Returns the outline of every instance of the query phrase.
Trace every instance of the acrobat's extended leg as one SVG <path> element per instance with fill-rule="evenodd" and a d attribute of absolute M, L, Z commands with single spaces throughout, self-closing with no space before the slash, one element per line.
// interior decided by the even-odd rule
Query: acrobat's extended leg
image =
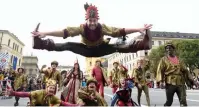
<path fill-rule="evenodd" d="M 80 55 L 88 57 L 93 56 L 93 52 L 92 49 L 89 48 L 85 45 L 81 43 L 70 42 L 62 43 L 53 43 L 55 42 L 51 39 L 46 39 L 46 40 L 38 38 L 39 37 L 34 37 L 33 46 L 34 49 L 38 49 L 45 50 L 43 49 L 50 51 L 60 51 L 58 52 L 65 51 L 71 51 L 77 54 L 81 54 Z"/>
<path fill-rule="evenodd" d="M 150 32 L 151 31 L 147 30 L 143 40 L 141 40 L 135 41 L 135 40 L 128 43 L 129 44 L 120 45 L 116 46 L 118 52 L 125 53 L 132 53 L 142 50 L 148 50 L 152 48 L 152 42 L 151 38 L 152 40 L 150 33 Z"/>

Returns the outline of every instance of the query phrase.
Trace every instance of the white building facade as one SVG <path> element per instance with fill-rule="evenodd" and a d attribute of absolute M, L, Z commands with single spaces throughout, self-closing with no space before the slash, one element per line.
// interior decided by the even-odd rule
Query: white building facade
<path fill-rule="evenodd" d="M 22 60 L 23 56 L 23 51 L 25 44 L 17 38 L 18 37 L 6 30 L 0 30 L 0 51 L 1 53 L 5 53 L 9 54 L 9 56 L 8 63 L 6 67 L 11 67 L 15 66 L 14 62 L 15 64 L 16 62 L 16 67 L 13 68 L 17 68 L 20 67 L 23 59 Z"/>

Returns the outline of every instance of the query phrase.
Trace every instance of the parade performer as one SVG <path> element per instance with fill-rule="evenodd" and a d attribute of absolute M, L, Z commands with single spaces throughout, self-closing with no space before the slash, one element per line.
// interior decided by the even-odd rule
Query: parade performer
<path fill-rule="evenodd" d="M 48 80 L 46 84 L 46 89 L 44 90 L 39 90 L 28 92 L 18 92 L 10 90 L 9 91 L 7 94 L 11 96 L 22 97 L 26 97 L 30 98 L 30 105 L 28 106 L 78 106 L 78 104 L 69 104 L 71 103 L 61 101 L 61 100 L 54 95 L 54 94 L 56 90 L 56 85 L 57 85 L 55 80 Z"/>
<path fill-rule="evenodd" d="M 64 86 L 67 86 L 65 87 L 64 88 L 64 89 L 61 95 L 61 99 L 66 102 L 69 102 L 75 104 L 77 101 L 77 97 L 78 91 L 81 85 L 83 77 L 83 73 L 80 69 L 80 66 L 77 60 L 74 64 L 74 66 L 72 70 L 67 73 L 66 77 L 63 82 Z"/>
<path fill-rule="evenodd" d="M 98 91 L 103 98 L 104 96 L 104 86 L 108 85 L 106 74 L 106 73 L 102 66 L 101 65 L 101 61 L 100 60 L 96 60 L 95 66 L 92 70 L 92 74 L 91 74 L 93 78 L 94 78 L 98 81 L 97 88 L 97 93 Z"/>
<path fill-rule="evenodd" d="M 19 91 L 25 91 L 27 87 L 28 82 L 27 77 L 25 74 L 25 72 L 23 68 L 18 68 L 17 71 L 11 71 L 12 74 L 15 79 L 14 80 L 14 89 L 16 92 Z M 17 96 L 15 96 L 15 99 L 16 103 L 15 101 L 14 106 L 18 106 L 19 104 L 19 99 L 21 99 Z"/>
<path fill-rule="evenodd" d="M 85 6 L 86 14 L 86 23 L 81 25 L 77 27 L 68 27 L 63 30 L 59 31 L 49 32 L 39 32 L 37 27 L 35 31 L 32 32 L 33 36 L 33 48 L 36 49 L 45 49 L 49 51 L 66 51 L 64 50 L 75 52 L 73 53 L 79 54 L 86 57 L 98 57 L 110 54 L 117 52 L 126 53 L 130 53 L 130 52 L 134 53 L 140 50 L 144 50 L 151 49 L 152 45 L 151 44 L 152 40 L 151 42 L 150 30 L 152 26 L 151 24 L 147 24 L 142 28 L 136 28 L 138 29 L 130 28 L 119 28 L 107 26 L 108 25 L 98 23 L 98 19 L 99 19 L 97 7 L 90 5 L 86 4 Z M 143 40 L 137 41 L 132 41 L 126 44 L 120 44 L 122 45 L 116 44 L 109 44 L 109 40 L 104 40 L 104 35 L 107 35 L 113 37 L 124 37 L 129 34 L 137 32 L 143 33 L 147 32 L 146 33 Z M 63 37 L 64 39 L 70 37 L 74 37 L 80 35 L 81 35 L 82 39 L 82 43 L 69 42 L 63 43 L 56 43 L 51 39 L 46 39 L 48 40 L 40 39 L 48 35 L 56 37 Z"/>
<path fill-rule="evenodd" d="M 57 61 L 53 61 L 52 63 L 51 61 L 51 68 L 50 68 L 45 65 L 43 65 L 40 71 L 40 73 L 44 73 L 45 75 L 44 76 L 44 80 L 45 78 L 44 83 L 45 83 L 50 79 L 55 80 L 56 81 L 58 85 L 58 90 L 57 87 L 56 86 L 56 90 L 60 91 L 59 90 L 61 89 L 61 82 L 62 78 L 61 80 L 62 76 L 61 78 L 61 73 L 56 69 L 58 65 L 58 62 Z M 56 91 L 55 92 L 56 94 Z"/>
<path fill-rule="evenodd" d="M 137 106 L 137 104 L 132 100 L 131 96 L 131 92 L 132 92 L 131 88 L 128 87 L 128 79 L 122 78 L 121 78 L 119 82 L 119 87 L 116 93 L 115 93 L 111 102 L 111 106 L 115 106 L 115 104 L 118 106 Z"/>
<path fill-rule="evenodd" d="M 87 82 L 87 87 L 83 87 L 79 89 L 78 94 L 78 103 L 76 103 L 82 105 L 87 106 L 108 106 L 108 105 L 104 98 L 102 97 L 101 96 L 96 90 L 97 86 L 97 81 L 94 79 L 89 79 Z"/>
<path fill-rule="evenodd" d="M 141 103 L 140 103 L 142 92 L 143 91 L 144 91 L 146 98 L 146 100 L 149 107 L 150 105 L 149 91 L 148 87 L 145 75 L 146 75 L 146 71 L 149 69 L 149 65 L 150 66 L 148 61 L 142 59 L 137 61 L 137 66 L 134 70 L 133 73 L 134 71 L 134 78 L 135 86 L 137 87 L 138 93 L 137 100 L 139 105 L 139 107 Z"/>
<path fill-rule="evenodd" d="M 120 77 L 121 78 L 125 78 L 125 79 L 129 78 L 128 71 L 128 69 L 120 63 L 118 67 L 119 67 L 120 73 L 119 71 Z"/>
<path fill-rule="evenodd" d="M 165 84 L 166 93 L 166 97 L 167 99 L 165 104 L 163 105 L 166 106 L 171 106 L 173 102 L 173 98 L 175 93 L 177 94 L 180 102 L 180 106 L 188 106 L 187 104 L 186 97 L 186 93 L 185 82 L 188 86 L 192 87 L 195 84 L 193 78 L 193 77 L 190 73 L 186 68 L 184 63 L 176 56 L 174 50 L 175 52 L 175 46 L 171 43 L 167 43 L 165 46 L 165 51 L 168 53 L 163 57 L 162 57 L 159 63 L 156 75 L 156 80 L 161 84 Z"/>
<path fill-rule="evenodd" d="M 116 91 L 118 87 L 119 79 L 123 77 L 123 78 L 127 78 L 128 74 L 127 76 L 127 70 L 128 72 L 127 68 L 126 68 L 120 64 L 118 62 L 114 62 L 113 64 L 114 68 L 109 72 L 108 71 L 109 82 L 110 80 L 110 85 L 112 89 L 112 91 L 113 95 Z M 118 66 L 120 65 L 120 67 Z"/>

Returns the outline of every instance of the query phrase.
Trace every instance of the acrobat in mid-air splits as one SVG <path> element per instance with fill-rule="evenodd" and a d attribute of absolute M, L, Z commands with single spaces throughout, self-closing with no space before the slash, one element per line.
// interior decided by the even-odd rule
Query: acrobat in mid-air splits
<path fill-rule="evenodd" d="M 148 31 L 152 28 L 152 24 L 147 24 L 142 28 L 132 29 L 134 28 L 121 28 L 111 27 L 104 24 L 100 24 L 98 21 L 99 18 L 98 13 L 97 7 L 96 7 L 92 5 L 88 5 L 87 2 L 84 6 L 86 11 L 86 23 L 84 24 L 80 24 L 80 26 L 76 27 L 68 27 L 63 30 L 59 31 L 47 32 L 39 32 L 38 29 L 40 24 L 38 24 L 37 28 L 32 32 L 33 36 L 33 48 L 36 49 L 45 49 L 49 51 L 71 51 L 77 54 L 79 54 L 86 57 L 98 57 L 111 54 L 116 52 L 125 53 L 132 53 L 136 52 L 140 50 L 146 50 L 151 49 L 152 45 L 151 44 L 151 40 L 150 31 Z M 139 33 L 145 34 L 143 40 L 135 41 L 130 41 L 129 43 L 123 44 L 116 44 L 118 43 L 113 44 L 109 44 L 110 39 L 104 39 L 104 35 L 106 35 L 117 38 L 120 37 L 124 37 L 128 34 L 135 33 L 137 32 L 141 32 Z M 63 37 L 64 39 L 68 37 L 74 37 L 80 35 L 81 35 L 82 39 L 81 43 L 70 42 L 62 43 L 56 43 L 51 39 L 40 39 L 47 36 L 48 35 L 56 37 Z"/>

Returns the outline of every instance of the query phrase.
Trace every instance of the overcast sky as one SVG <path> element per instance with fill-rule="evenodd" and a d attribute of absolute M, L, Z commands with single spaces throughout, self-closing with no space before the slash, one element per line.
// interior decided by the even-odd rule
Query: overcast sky
<path fill-rule="evenodd" d="M 34 30 L 38 22 L 41 22 L 40 31 L 44 31 L 61 30 L 68 26 L 77 26 L 85 22 L 85 15 L 84 4 L 86 2 L 95 4 L 98 8 L 101 23 L 104 23 L 110 26 L 123 27 L 133 28 L 137 27 L 141 27 L 146 23 L 154 25 L 152 31 L 169 31 L 178 32 L 199 33 L 199 20 L 198 12 L 199 8 L 198 5 L 197 0 L 0 0 L 0 29 L 8 30 L 17 35 L 20 40 L 26 44 L 23 54 L 26 55 L 30 55 L 32 51 L 33 54 L 38 56 L 39 60 L 39 65 L 45 64 L 49 65 L 52 60 L 57 60 L 62 65 L 72 65 L 77 56 L 81 66 L 85 69 L 85 58 L 68 51 L 62 52 L 51 52 L 39 50 L 33 50 L 31 44 L 32 46 L 32 41 L 30 32 Z M 59 38 L 53 38 L 56 42 L 60 42 L 73 41 L 80 42 L 80 37 L 73 38 L 69 38 L 65 39 Z"/>

